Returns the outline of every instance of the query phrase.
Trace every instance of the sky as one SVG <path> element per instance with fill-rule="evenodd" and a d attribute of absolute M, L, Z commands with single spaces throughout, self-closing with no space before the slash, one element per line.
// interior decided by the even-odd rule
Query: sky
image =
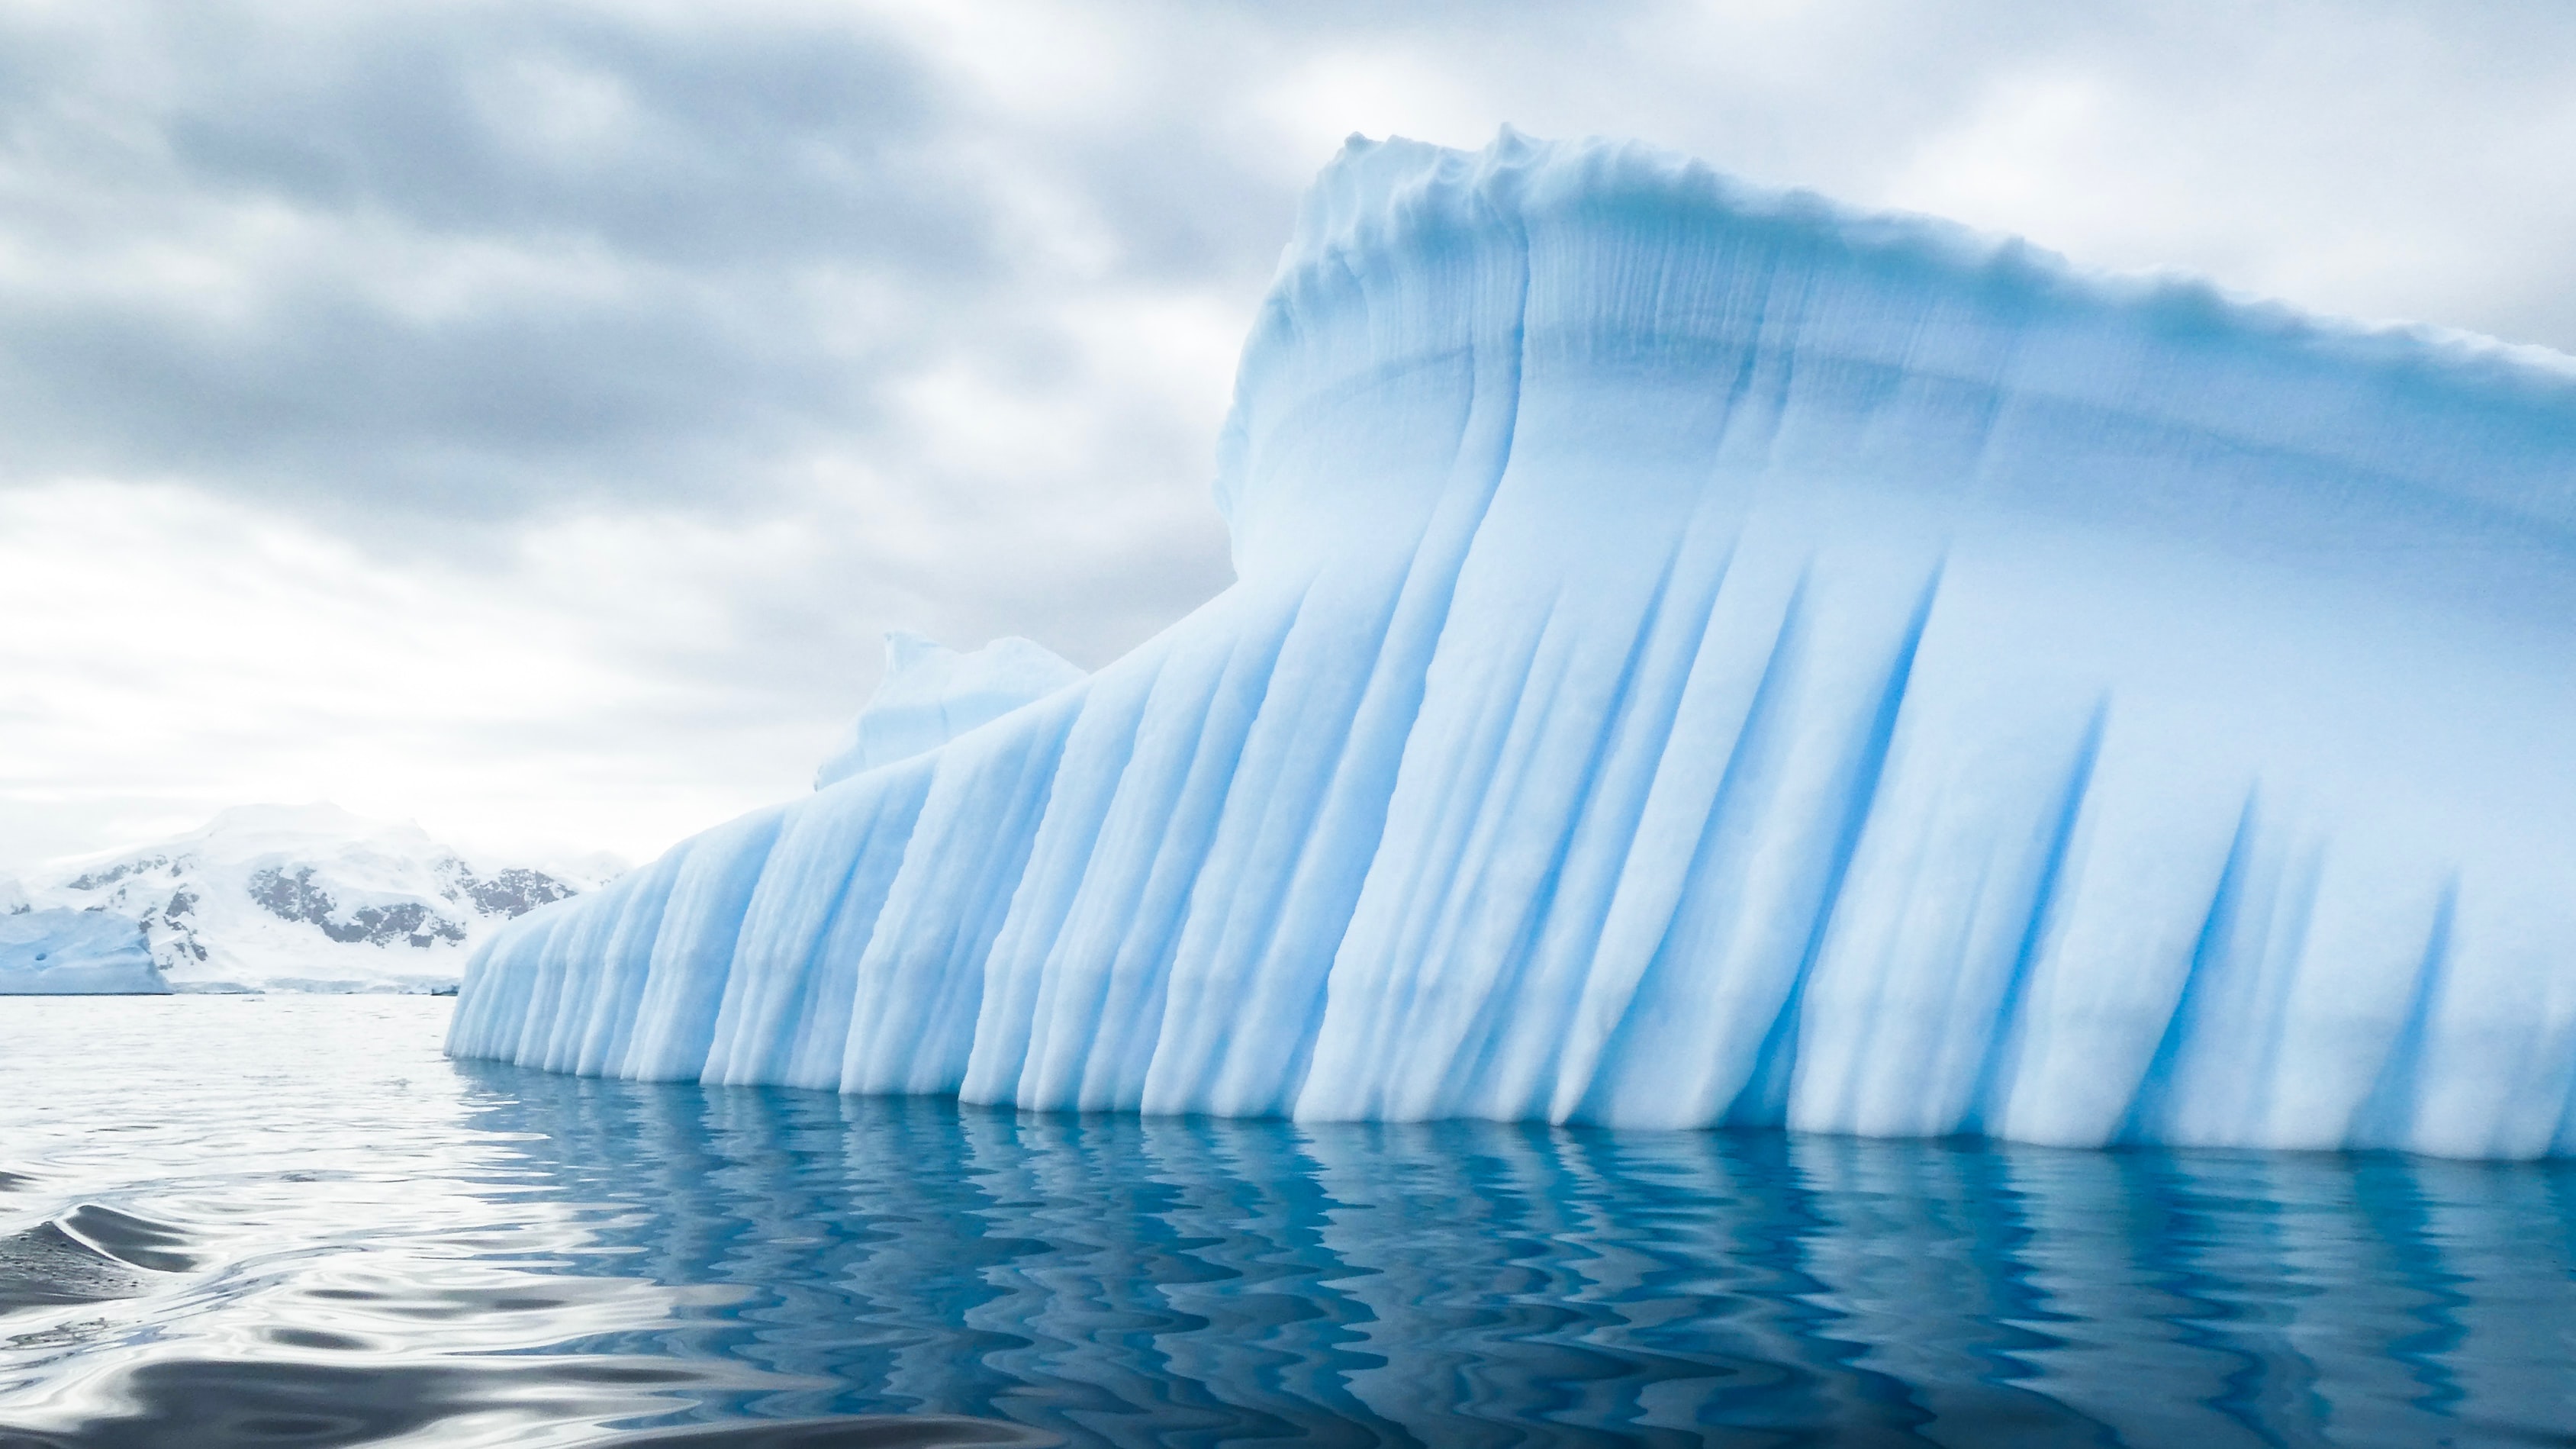
<path fill-rule="evenodd" d="M 480 3 L 476 0 L 0 0 L 0 873 L 181 831 L 236 803 L 331 801 L 497 856 L 540 861 L 603 849 L 637 861 L 740 811 L 804 792 L 875 683 L 890 627 L 968 647 L 1015 633 L 1097 668 L 1223 589 L 1232 577 L 1208 482 L 1235 358 L 1308 179 L 1352 132 L 1480 147 L 1506 122 L 1537 136 L 1638 136 L 1753 180 L 2018 234 L 2094 267 L 2174 267 L 2330 314 L 2433 322 L 2576 352 L 2576 7 L 2560 3 L 1909 3 L 1869 0 L 1553 4 L 1276 3 Z"/>

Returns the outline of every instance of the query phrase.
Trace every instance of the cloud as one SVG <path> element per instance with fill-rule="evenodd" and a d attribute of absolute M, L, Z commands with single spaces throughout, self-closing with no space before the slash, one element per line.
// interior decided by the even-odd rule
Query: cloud
<path fill-rule="evenodd" d="M 253 798 L 321 794 L 475 835 L 654 850 L 682 830 L 793 791 L 872 681 L 879 630 L 905 625 L 969 646 L 1007 631 L 1099 665 L 1226 584 L 1226 544 L 1205 487 L 1237 348 L 1309 175 L 1351 131 L 1479 145 L 1505 120 L 1539 135 L 1638 134 L 1751 177 L 2010 230 L 2107 266 L 2179 265 L 2324 309 L 2431 320 L 2574 347 L 2576 16 L 2560 7 L 2355 3 L 1914 6 L 1893 0 L 1222 6 L 1168 0 L 551 4 L 0 0 L 0 587 L 15 627 L 0 643 L 0 864 L 119 840 L 146 824 Z"/>
<path fill-rule="evenodd" d="M 355 495 L 364 508 L 513 516 L 568 498 L 702 499 L 712 476 L 756 470 L 814 441 L 882 425 L 886 386 L 946 343 L 940 322 L 989 337 L 1006 238 L 992 191 L 947 153 L 958 141 L 923 79 L 895 45 L 851 26 L 643 26 L 567 9 L 467 6 L 336 9 L 109 6 L 101 19 L 27 27 L 5 38 L 32 84 L 14 103 L 5 184 L 20 217 L 0 283 L 0 392 L 14 441 L 8 471 L 22 479 L 70 471 L 162 474 L 321 508 Z"/>

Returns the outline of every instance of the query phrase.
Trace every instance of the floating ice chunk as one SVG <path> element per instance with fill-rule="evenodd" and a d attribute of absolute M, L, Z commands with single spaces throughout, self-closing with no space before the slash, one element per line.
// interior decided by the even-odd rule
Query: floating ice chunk
<path fill-rule="evenodd" d="M 104 910 L 53 909 L 0 913 L 0 995 L 167 994 L 172 990 L 155 966 L 141 929 L 134 920 Z"/>

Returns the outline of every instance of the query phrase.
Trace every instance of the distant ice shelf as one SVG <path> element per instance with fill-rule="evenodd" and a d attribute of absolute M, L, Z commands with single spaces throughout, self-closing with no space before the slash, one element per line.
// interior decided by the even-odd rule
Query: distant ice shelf
<path fill-rule="evenodd" d="M 498 932 L 470 965 L 449 1050 L 587 1074 L 956 1095 L 1028 1107 L 1405 1119 L 1458 1115 L 1679 1128 L 1741 1123 L 1884 1135 L 1978 1133 L 2037 1142 L 2381 1146 L 2479 1158 L 2576 1152 L 2576 361 L 2459 334 L 2324 321 L 2178 279 L 2091 276 L 2020 243 L 1751 187 L 1630 143 L 1539 144 L 1508 134 L 1479 154 L 1356 139 L 1315 184 L 1245 351 L 1216 479 L 1239 582 L 1134 653 L 933 744 L 845 758 L 816 795 L 717 827 L 602 891 L 541 909 Z"/>

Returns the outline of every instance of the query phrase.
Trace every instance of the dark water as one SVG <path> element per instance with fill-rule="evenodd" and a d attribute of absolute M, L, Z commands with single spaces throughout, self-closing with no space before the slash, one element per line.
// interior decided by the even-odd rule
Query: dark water
<path fill-rule="evenodd" d="M 1121 1444 L 2391 1445 L 2576 1443 L 2576 1168 L 2317 1155 L 2075 1152 L 1743 1135 L 1575 1132 L 1471 1123 L 1381 1128 L 1019 1115 L 939 1102 L 578 1081 L 439 1058 L 447 1002 L 418 999 L 15 1000 L 0 1004 L 0 1446 Z"/>

